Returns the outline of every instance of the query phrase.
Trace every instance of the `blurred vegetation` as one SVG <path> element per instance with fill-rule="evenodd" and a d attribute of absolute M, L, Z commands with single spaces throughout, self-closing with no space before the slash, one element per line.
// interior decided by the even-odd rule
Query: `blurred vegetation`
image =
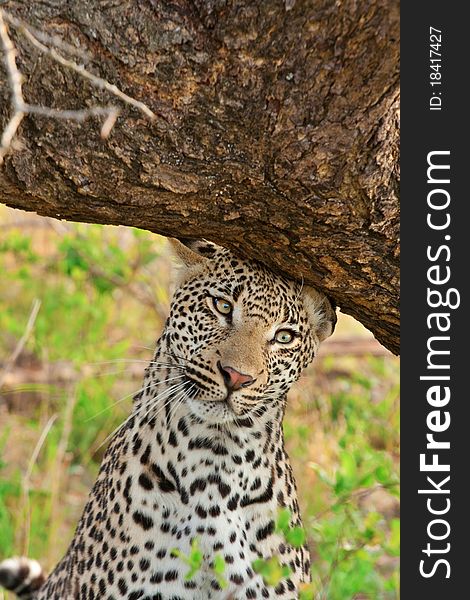
<path fill-rule="evenodd" d="M 109 435 L 128 414 L 133 393 L 139 389 L 147 361 L 164 322 L 169 305 L 170 261 L 163 238 L 134 229 L 73 224 L 37 217 L 0 207 L 0 558 L 17 554 L 37 558 L 49 571 L 66 550 L 99 467 Z M 343 316 L 331 343 L 325 343 L 319 357 L 290 393 L 289 409 L 285 422 L 286 441 L 296 475 L 305 526 L 313 557 L 313 584 L 303 591 L 301 597 L 325 600 L 399 599 L 398 561 L 399 547 L 398 477 L 399 443 L 398 360 L 380 347 L 360 325 Z M 359 353 L 348 353 L 350 337 L 361 340 Z"/>

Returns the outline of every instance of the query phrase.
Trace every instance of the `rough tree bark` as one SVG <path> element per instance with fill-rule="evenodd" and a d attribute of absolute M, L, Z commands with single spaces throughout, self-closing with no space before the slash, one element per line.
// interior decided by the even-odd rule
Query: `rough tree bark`
<path fill-rule="evenodd" d="M 261 260 L 277 270 L 326 290 L 344 311 L 359 319 L 387 347 L 397 354 L 399 345 L 398 238 L 398 2 L 387 0 L 177 0 L 170 2 L 157 0 L 49 0 L 45 2 L 5 2 L 1 7 L 33 26 L 83 48 L 93 57 L 86 67 L 148 105 L 159 117 L 153 124 L 132 107 L 125 107 L 108 140 L 100 140 L 98 122 L 71 123 L 30 115 L 23 120 L 17 142 L 0 170 L 0 201 L 11 206 L 69 220 L 129 225 L 176 237 L 204 237 Z M 116 100 L 53 62 L 10 29 L 18 54 L 17 62 L 25 77 L 24 94 L 27 101 L 54 107 L 75 109 Z M 2 126 L 11 114 L 6 73 L 0 70 L 0 109 Z"/>

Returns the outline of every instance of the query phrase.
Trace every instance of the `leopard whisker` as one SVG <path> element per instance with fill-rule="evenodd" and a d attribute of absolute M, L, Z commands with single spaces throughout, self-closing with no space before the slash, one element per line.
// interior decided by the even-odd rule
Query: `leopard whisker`
<path fill-rule="evenodd" d="M 195 386 L 195 384 L 191 384 L 193 385 L 188 389 L 190 390 L 183 390 L 179 397 L 175 399 L 175 405 L 170 408 L 169 421 L 169 425 L 171 424 L 175 417 L 178 410 L 184 403 L 193 387 Z"/>
<path fill-rule="evenodd" d="M 98 373 L 93 373 L 93 378 L 104 377 L 108 376 L 121 375 L 130 375 L 130 372 L 122 369 L 116 370 Z M 185 370 L 185 367 L 177 367 L 173 365 L 168 365 L 166 366 L 156 366 L 148 367 L 151 371 L 155 371 L 160 370 L 164 371 L 166 370 L 170 370 L 173 368 L 181 370 Z"/>
<path fill-rule="evenodd" d="M 129 364 L 144 364 L 147 368 L 152 367 L 154 370 L 159 369 L 173 369 L 186 370 L 187 366 L 178 363 L 174 363 L 155 360 L 137 359 L 127 359 L 123 358 L 121 359 L 116 359 L 105 361 L 101 361 L 88 363 L 84 366 L 91 367 L 97 366 L 96 367 L 108 365 Z"/>
<path fill-rule="evenodd" d="M 148 399 L 145 403 L 145 407 L 151 401 L 154 405 L 161 401 L 161 399 L 179 390 L 183 388 L 188 383 L 183 375 L 184 380 L 176 384 L 174 384 L 156 396 Z"/>
<path fill-rule="evenodd" d="M 152 405 L 142 418 L 145 418 L 156 405 L 158 403 L 164 398 L 167 400 L 163 405 L 164 406 L 159 406 L 157 412 L 153 416 L 153 418 L 156 418 L 172 399 L 171 394 L 178 392 L 187 385 L 187 380 L 180 383 L 172 386 L 166 390 L 162 392 L 159 396 L 149 399 L 146 403 L 139 407 L 139 412 L 143 408 L 147 408 L 151 403 Z"/>
<path fill-rule="evenodd" d="M 133 397 L 142 392 L 146 390 L 168 382 L 169 381 L 185 378 L 185 375 L 179 375 L 174 377 L 153 383 L 149 385 L 146 385 L 138 390 L 124 396 L 115 402 L 85 420 L 85 423 L 90 421 L 107 411 L 116 406 L 127 399 Z"/>
<path fill-rule="evenodd" d="M 182 374 L 183 375 L 179 375 L 161 380 L 158 380 L 152 383 L 148 384 L 144 386 L 139 390 L 133 394 L 135 396 L 140 393 L 145 391 L 150 390 L 160 385 L 163 385 L 171 381 L 174 381 L 186 378 L 186 375 Z M 145 402 L 140 404 L 147 404 L 148 401 L 155 401 L 159 397 L 157 394 L 157 397 L 153 397 L 145 400 Z M 180 385 L 178 384 L 172 384 L 170 388 L 175 385 Z M 163 392 L 166 390 L 162 390 L 162 394 Z M 140 408 L 140 406 L 137 407 Z M 128 397 L 131 395 L 127 396 Z"/>
<path fill-rule="evenodd" d="M 104 361 L 99 361 L 86 363 L 87 366 L 98 366 L 107 364 L 124 363 L 142 363 L 149 364 L 153 363 L 171 366 L 177 366 L 172 363 L 165 362 L 152 359 L 140 359 L 120 358 L 112 359 Z"/>
<path fill-rule="evenodd" d="M 173 358 L 174 358 L 188 362 L 191 362 L 191 360 L 184 357 L 180 355 L 175 353 L 176 352 L 171 352 L 161 349 L 158 351 Z"/>
<path fill-rule="evenodd" d="M 136 410 L 133 411 L 118 427 L 114 429 L 96 449 L 95 451 L 97 451 L 104 445 L 113 437 L 119 433 L 121 429 L 122 429 L 128 424 L 130 420 L 139 416 L 139 412 L 150 404 L 156 402 L 162 398 L 166 394 L 170 394 L 176 390 L 181 388 L 186 382 L 182 382 L 184 383 L 175 384 L 169 388 L 164 390 L 158 395 L 149 399 Z M 152 406 L 148 411 L 145 416 L 149 413 L 152 408 Z"/>

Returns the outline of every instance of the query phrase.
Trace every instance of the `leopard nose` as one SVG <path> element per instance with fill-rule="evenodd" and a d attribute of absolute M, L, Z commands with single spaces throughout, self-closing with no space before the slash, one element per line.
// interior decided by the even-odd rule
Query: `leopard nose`
<path fill-rule="evenodd" d="M 232 367 L 228 366 L 222 366 L 219 360 L 217 365 L 223 377 L 226 386 L 229 391 L 233 391 L 238 390 L 243 387 L 247 387 L 253 383 L 254 383 L 255 379 L 249 375 L 240 372 Z"/>

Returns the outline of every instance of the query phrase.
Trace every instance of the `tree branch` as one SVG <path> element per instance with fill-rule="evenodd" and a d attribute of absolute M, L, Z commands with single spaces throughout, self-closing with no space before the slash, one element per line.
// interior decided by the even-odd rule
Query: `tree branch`
<path fill-rule="evenodd" d="M 21 145 L 6 157 L 0 173 L 0 199 L 8 205 L 56 218 L 139 227 L 174 237 L 204 237 L 234 250 L 238 254 L 261 261 L 274 270 L 324 290 L 344 311 L 361 321 L 387 348 L 399 352 L 399 218 L 398 192 L 399 4 L 388 0 L 344 0 L 339 7 L 329 0 L 203 2 L 191 0 L 113 3 L 106 10 L 93 0 L 65 3 L 36 3 L 30 11 L 23 2 L 7 0 L 8 12 L 53 36 L 59 26 L 64 38 L 93 58 L 103 78 L 131 96 L 140 96 L 158 120 L 140 119 L 140 115 L 122 114 L 109 139 L 100 141 L 87 121 L 77 130 L 58 119 L 26 118 L 21 125 Z M 21 46 L 21 71 L 27 78 L 27 94 L 31 104 L 61 106 L 67 97 L 84 106 L 101 100 L 102 89 L 89 89 L 79 71 L 67 69 L 48 52 L 27 52 L 31 42 L 19 31 L 14 43 Z M 68 57 L 67 52 L 36 37 L 40 43 Z M 1 106 L 0 113 L 5 123 L 11 118 L 7 106 Z"/>
<path fill-rule="evenodd" d="M 89 108 L 76 110 L 63 110 L 25 103 L 22 91 L 22 76 L 16 64 L 16 50 L 8 34 L 6 21 L 25 37 L 32 45 L 64 67 L 78 74 L 83 78 L 89 80 L 93 86 L 107 91 L 127 104 L 135 107 L 151 119 L 155 119 L 156 115 L 143 103 L 122 92 L 117 86 L 91 73 L 83 66 L 63 57 L 54 47 L 50 48 L 47 44 L 58 45 L 67 51 L 76 50 L 71 46 L 60 41 L 56 36 L 52 37 L 41 32 L 39 38 L 36 32 L 19 19 L 0 9 L 0 33 L 4 54 L 4 59 L 11 91 L 13 113 L 3 132 L 0 144 L 0 166 L 3 162 L 4 157 L 9 150 L 18 128 L 26 114 L 35 114 L 57 119 L 77 121 L 82 122 L 91 117 L 100 116 L 106 117 L 101 129 L 101 138 L 106 139 L 110 133 L 120 112 L 116 106 L 94 106 Z"/>

